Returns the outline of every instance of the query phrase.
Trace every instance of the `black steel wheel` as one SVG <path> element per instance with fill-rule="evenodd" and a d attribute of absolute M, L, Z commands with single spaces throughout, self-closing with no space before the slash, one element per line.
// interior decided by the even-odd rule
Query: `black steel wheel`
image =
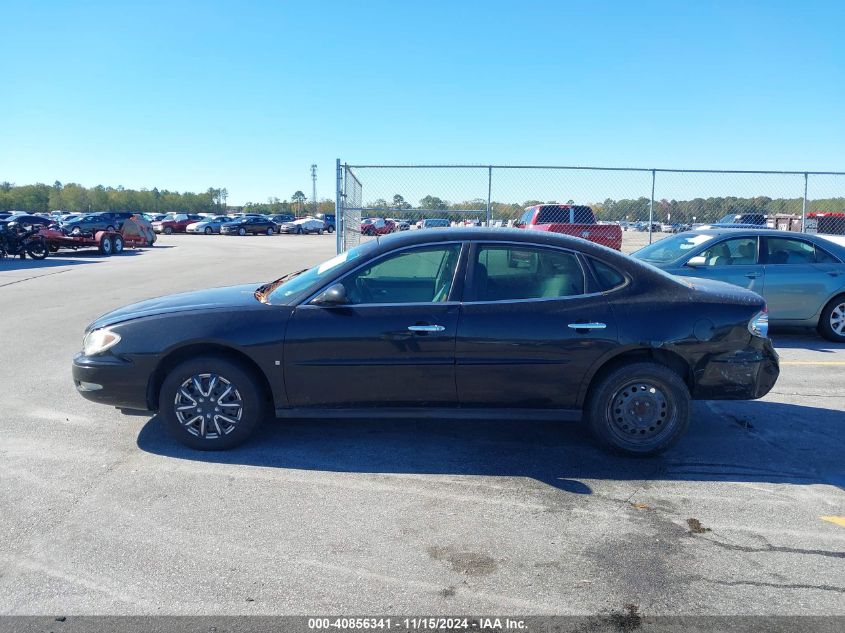
<path fill-rule="evenodd" d="M 651 362 L 634 362 L 619 367 L 600 378 L 591 388 L 584 412 L 590 428 L 597 440 L 605 446 L 622 453 L 638 456 L 655 455 L 668 449 L 680 439 L 688 428 L 690 413 L 690 393 L 685 383 L 678 374 L 666 366 Z"/>
<path fill-rule="evenodd" d="M 160 390 L 159 413 L 172 435 L 179 441 L 192 448 L 202 450 L 221 450 L 234 447 L 247 440 L 257 428 L 265 415 L 266 403 L 255 376 L 238 363 L 215 356 L 201 356 L 185 361 L 176 367 L 167 375 Z"/>

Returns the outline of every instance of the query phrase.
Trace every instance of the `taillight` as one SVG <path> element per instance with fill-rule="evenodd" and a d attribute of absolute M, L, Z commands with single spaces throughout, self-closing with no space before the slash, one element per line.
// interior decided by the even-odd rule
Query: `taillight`
<path fill-rule="evenodd" d="M 763 338 L 768 338 L 769 320 L 767 307 L 764 307 L 762 311 L 758 312 L 748 323 L 748 329 L 751 334 Z"/>

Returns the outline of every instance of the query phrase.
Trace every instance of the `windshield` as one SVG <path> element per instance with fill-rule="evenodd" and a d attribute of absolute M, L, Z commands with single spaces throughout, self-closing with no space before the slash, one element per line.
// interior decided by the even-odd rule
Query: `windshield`
<path fill-rule="evenodd" d="M 258 288 L 255 293 L 258 300 L 269 304 L 285 304 L 289 298 L 299 294 L 326 278 L 336 269 L 343 264 L 359 257 L 374 247 L 375 241 L 353 248 L 330 259 L 310 269 L 287 275 L 275 281 Z"/>
<path fill-rule="evenodd" d="M 703 234 L 693 234 L 689 235 L 680 235 L 664 238 L 631 254 L 638 259 L 654 263 L 666 263 L 678 260 L 697 247 L 713 239 L 715 235 Z"/>
<path fill-rule="evenodd" d="M 729 214 L 724 216 L 720 219 L 718 221 L 719 224 L 723 224 L 736 223 L 740 218 L 740 216 L 733 214 Z"/>

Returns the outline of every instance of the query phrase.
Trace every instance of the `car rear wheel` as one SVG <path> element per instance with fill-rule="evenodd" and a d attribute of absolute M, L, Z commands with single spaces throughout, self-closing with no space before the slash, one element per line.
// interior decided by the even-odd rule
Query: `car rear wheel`
<path fill-rule="evenodd" d="M 231 448 L 244 442 L 253 434 L 264 417 L 265 407 L 263 396 L 253 375 L 239 364 L 226 359 L 213 356 L 201 356 L 186 361 L 174 368 L 166 377 L 160 391 L 159 412 L 170 432 L 181 443 L 198 450 L 221 450 Z"/>
<path fill-rule="evenodd" d="M 689 426 L 690 408 L 690 396 L 688 388 L 679 375 L 667 367 L 653 362 L 633 362 L 619 367 L 602 377 L 592 386 L 584 411 L 592 433 L 601 444 L 618 452 L 638 456 L 655 455 L 668 449 L 681 438 Z"/>
<path fill-rule="evenodd" d="M 329 234 L 330 232 L 330 234 L 334 232 L 334 227 L 330 225 L 326 229 Z"/>
<path fill-rule="evenodd" d="M 238 229 L 238 235 L 243 236 L 247 235 L 246 234 L 246 230 L 242 227 Z"/>
<path fill-rule="evenodd" d="M 274 233 L 274 232 L 273 228 L 268 228 L 266 232 L 266 233 L 268 236 L 272 236 Z"/>
<path fill-rule="evenodd" d="M 819 322 L 818 328 L 821 335 L 832 342 L 845 343 L 845 295 L 839 295 L 830 301 L 822 311 Z"/>
<path fill-rule="evenodd" d="M 106 226 L 106 231 L 109 232 L 114 232 L 115 230 L 113 226 L 108 226 L 107 228 Z"/>

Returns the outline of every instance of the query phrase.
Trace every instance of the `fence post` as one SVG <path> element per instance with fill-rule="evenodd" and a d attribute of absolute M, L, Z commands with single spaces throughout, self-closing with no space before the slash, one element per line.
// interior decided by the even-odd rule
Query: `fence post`
<path fill-rule="evenodd" d="M 806 234 L 806 216 L 807 212 L 808 190 L 808 174 L 806 171 L 804 174 L 804 192 L 802 206 L 802 227 L 801 232 Z"/>
<path fill-rule="evenodd" d="M 491 220 L 491 201 L 492 179 L 492 166 L 488 166 L 488 191 L 486 211 L 486 227 L 490 228 Z"/>
<path fill-rule="evenodd" d="M 654 205 L 655 183 L 655 178 L 656 170 L 652 168 L 651 172 L 652 176 L 652 182 L 651 195 L 649 209 L 649 225 L 648 229 L 649 237 L 649 244 L 653 243 L 652 242 L 653 218 Z"/>
<path fill-rule="evenodd" d="M 336 246 L 337 254 L 341 254 L 343 247 L 343 235 L 344 227 L 342 193 L 342 179 L 341 162 L 339 158 L 336 161 L 336 197 L 335 220 Z"/>

